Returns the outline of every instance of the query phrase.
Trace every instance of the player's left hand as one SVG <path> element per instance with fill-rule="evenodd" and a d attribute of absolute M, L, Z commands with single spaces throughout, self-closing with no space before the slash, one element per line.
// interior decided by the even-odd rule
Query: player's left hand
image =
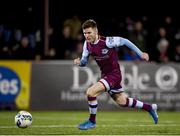
<path fill-rule="evenodd" d="M 143 52 L 141 56 L 141 59 L 148 61 L 149 60 L 149 56 L 148 53 Z"/>

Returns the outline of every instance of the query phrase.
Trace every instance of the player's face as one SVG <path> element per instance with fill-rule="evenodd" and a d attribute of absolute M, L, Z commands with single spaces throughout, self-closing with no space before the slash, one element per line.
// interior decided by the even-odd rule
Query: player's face
<path fill-rule="evenodd" d="M 94 43 L 96 41 L 96 37 L 98 33 L 96 28 L 94 28 L 90 27 L 90 28 L 83 29 L 84 36 L 86 40 L 86 42 L 90 43 Z"/>

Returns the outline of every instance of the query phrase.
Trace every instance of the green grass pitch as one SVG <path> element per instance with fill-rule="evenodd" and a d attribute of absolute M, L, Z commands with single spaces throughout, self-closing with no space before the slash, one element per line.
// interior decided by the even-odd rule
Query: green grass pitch
<path fill-rule="evenodd" d="M 13 111 L 0 111 L 0 135 L 180 135 L 180 112 L 162 112 L 164 111 L 159 112 L 159 122 L 156 126 L 153 122 L 152 119 L 148 113 L 143 111 L 98 111 L 97 116 L 97 123 L 96 128 L 88 130 L 81 130 L 77 129 L 77 125 L 88 118 L 88 111 L 80 112 L 82 111 L 39 111 L 41 112 L 34 111 L 30 111 L 33 117 L 33 124 L 29 127 L 24 129 L 15 127 L 14 118 L 17 112 Z"/>

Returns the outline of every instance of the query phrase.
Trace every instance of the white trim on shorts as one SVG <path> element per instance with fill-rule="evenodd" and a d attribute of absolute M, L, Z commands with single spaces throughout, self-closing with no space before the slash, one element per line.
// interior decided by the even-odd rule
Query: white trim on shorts
<path fill-rule="evenodd" d="M 104 79 L 100 79 L 100 82 L 102 82 L 106 88 L 107 91 L 111 90 L 110 89 L 109 83 Z"/>
<path fill-rule="evenodd" d="M 112 91 L 110 92 L 117 93 L 123 92 L 125 91 L 121 88 L 120 88 L 116 90 L 113 89 L 109 91 Z"/>
<path fill-rule="evenodd" d="M 109 94 L 111 95 L 123 92 L 125 91 L 121 88 L 120 88 L 116 90 L 113 89 L 108 91 Z"/>

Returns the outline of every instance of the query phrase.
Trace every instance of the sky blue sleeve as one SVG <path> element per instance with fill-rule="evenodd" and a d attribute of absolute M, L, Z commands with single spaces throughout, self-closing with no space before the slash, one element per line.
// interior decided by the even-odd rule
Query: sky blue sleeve
<path fill-rule="evenodd" d="M 85 41 L 84 43 L 82 56 L 80 61 L 80 65 L 78 66 L 84 67 L 82 66 L 86 66 L 88 62 L 89 52 L 87 49 L 87 45 Z"/>
<path fill-rule="evenodd" d="M 137 47 L 137 46 L 127 39 L 126 38 L 118 37 L 106 37 L 106 45 L 110 48 L 122 46 L 124 45 L 128 47 L 135 52 L 140 56 L 142 55 L 142 51 L 138 48 Z"/>

